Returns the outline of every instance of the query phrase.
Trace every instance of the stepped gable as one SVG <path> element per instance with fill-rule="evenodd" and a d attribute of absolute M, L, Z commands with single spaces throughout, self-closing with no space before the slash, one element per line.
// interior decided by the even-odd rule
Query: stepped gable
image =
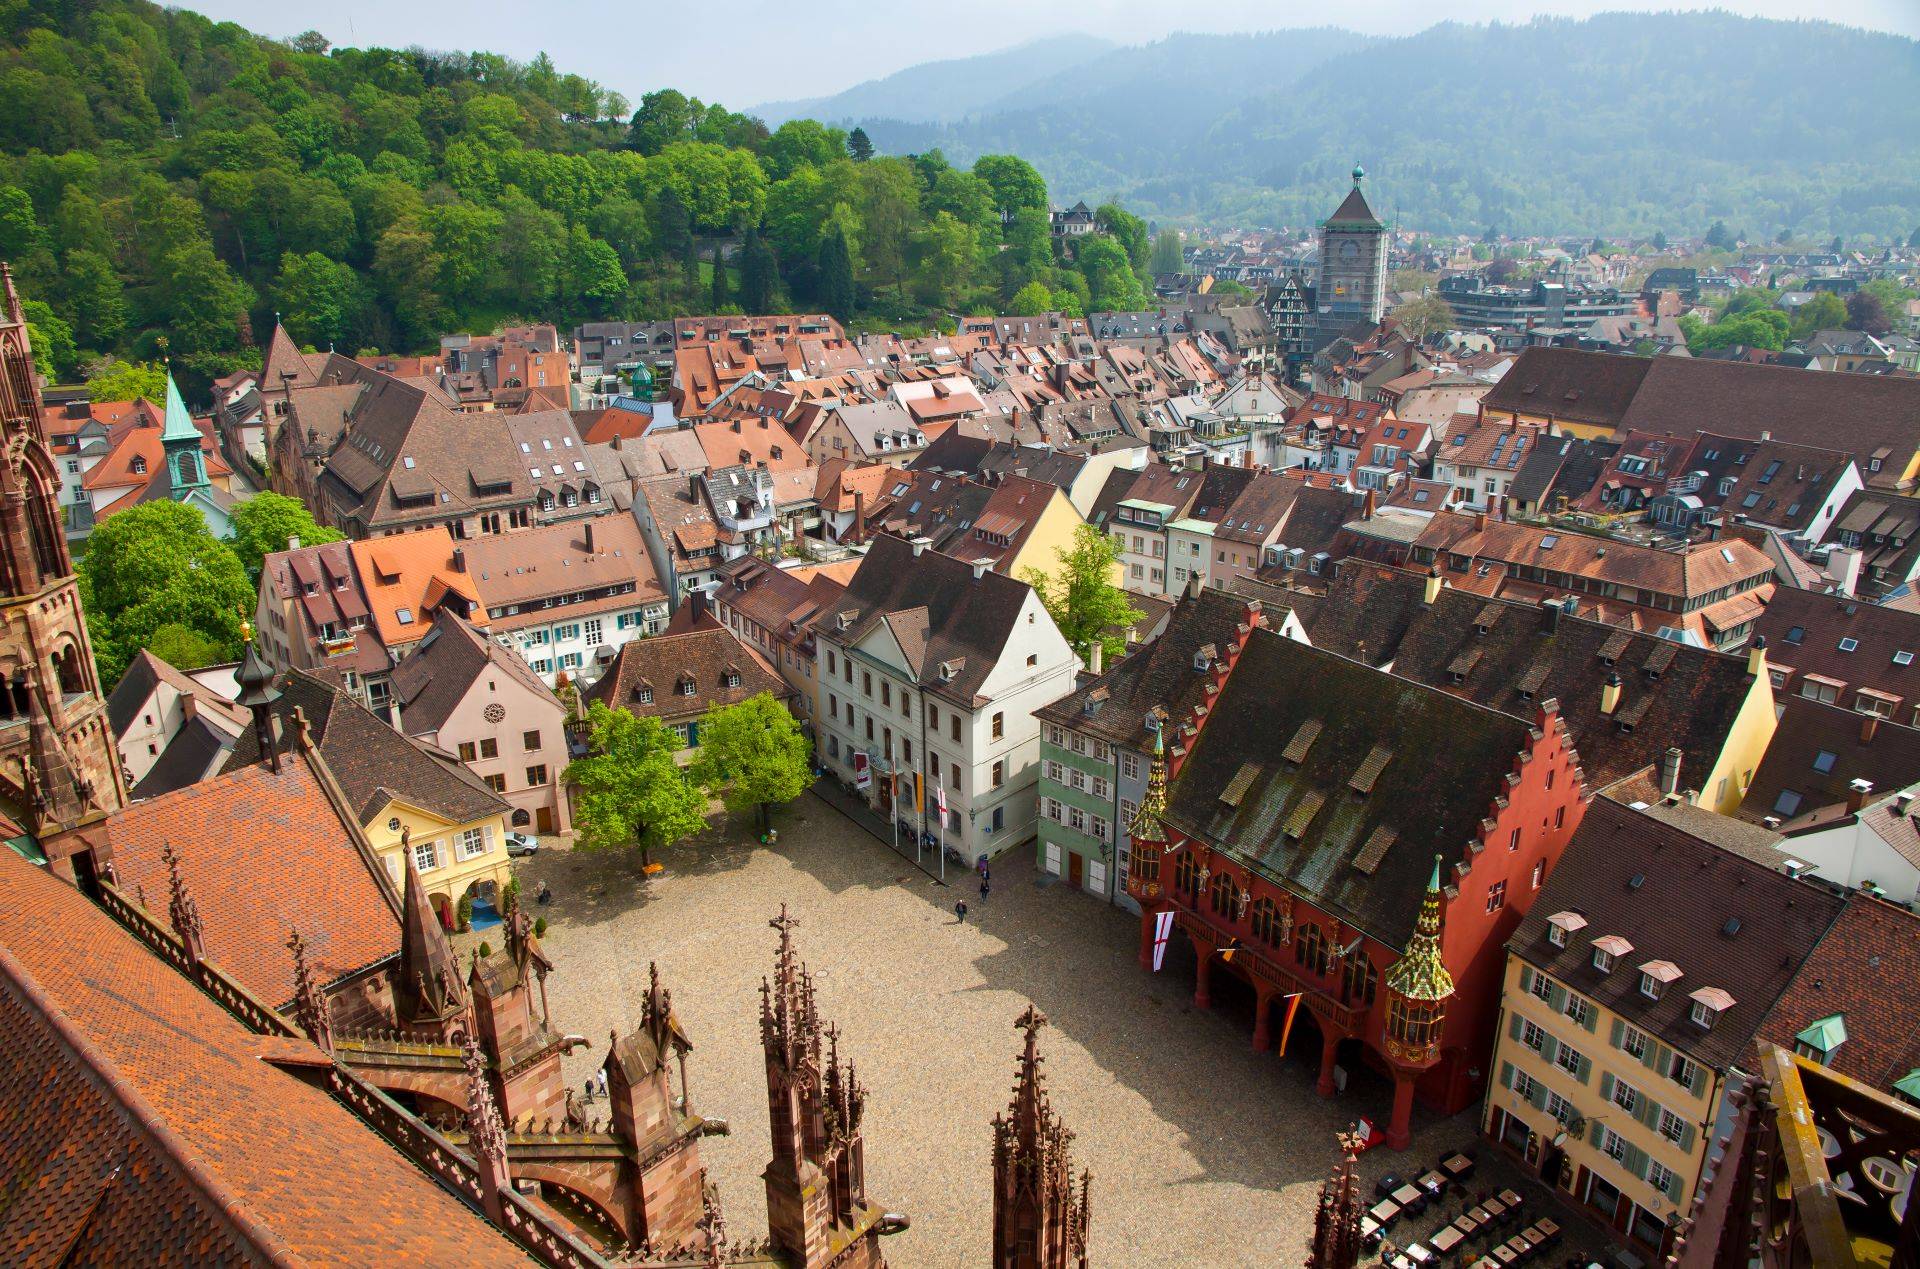
<path fill-rule="evenodd" d="M 1217 697 L 1194 747 L 1179 764 L 1165 821 L 1173 828 L 1283 882 L 1321 909 L 1391 947 L 1404 947 L 1413 934 L 1435 853 L 1459 861 L 1533 736 L 1530 724 L 1266 631 L 1255 630 Z M 1364 870 L 1354 862 L 1378 829 L 1393 832 L 1397 844 Z M 1364 765 L 1368 770 L 1364 797 L 1353 792 Z"/>

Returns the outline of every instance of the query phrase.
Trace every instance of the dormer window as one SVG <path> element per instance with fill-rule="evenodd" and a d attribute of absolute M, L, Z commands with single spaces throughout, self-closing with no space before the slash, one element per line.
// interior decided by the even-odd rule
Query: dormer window
<path fill-rule="evenodd" d="M 1656 960 L 1642 964 L 1638 988 L 1642 996 L 1650 1000 L 1657 1001 L 1661 999 L 1667 986 L 1681 977 L 1681 971 L 1671 962 Z"/>
<path fill-rule="evenodd" d="M 136 455 L 132 458 L 131 469 L 132 473 L 137 475 L 146 473 L 148 469 L 148 465 L 144 456 Z"/>
<path fill-rule="evenodd" d="M 1592 960 L 1593 966 L 1602 973 L 1610 973 L 1615 963 L 1615 959 L 1610 953 L 1596 946 Z"/>

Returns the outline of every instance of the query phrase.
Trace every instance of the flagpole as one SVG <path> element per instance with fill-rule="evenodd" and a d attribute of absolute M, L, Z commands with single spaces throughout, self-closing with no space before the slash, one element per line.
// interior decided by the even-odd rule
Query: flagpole
<path fill-rule="evenodd" d="M 921 865 L 923 858 L 926 816 L 926 800 L 923 773 L 916 768 L 913 775 L 919 824 L 916 839 L 916 864 Z"/>

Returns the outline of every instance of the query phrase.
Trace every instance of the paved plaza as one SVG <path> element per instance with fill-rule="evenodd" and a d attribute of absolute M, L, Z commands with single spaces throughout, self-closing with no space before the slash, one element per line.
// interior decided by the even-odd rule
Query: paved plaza
<path fill-rule="evenodd" d="M 834 1023 L 870 1094 L 865 1134 L 869 1198 L 912 1217 L 912 1230 L 886 1241 L 889 1262 L 903 1267 L 986 1264 L 991 1218 L 990 1118 L 1007 1104 L 1019 1041 L 1013 1021 L 1032 1001 L 1052 1022 L 1041 1036 L 1052 1103 L 1075 1133 L 1074 1163 L 1094 1170 L 1092 1263 L 1105 1266 L 1298 1264 L 1305 1254 L 1317 1186 L 1334 1160 L 1334 1133 L 1358 1115 L 1385 1111 L 1384 1086 L 1357 1081 L 1346 1100 L 1321 1100 L 1312 1090 L 1318 1039 L 1303 1021 L 1288 1057 L 1252 1053 L 1245 1009 L 1192 1010 L 1190 960 L 1151 976 L 1136 965 L 1137 919 L 1043 879 L 1023 852 L 1000 861 L 989 902 L 979 905 L 975 879 L 944 889 L 816 798 L 807 795 L 781 815 L 779 845 L 767 849 L 731 828 L 665 854 L 666 873 L 642 883 L 635 857 L 550 850 L 520 865 L 526 895 L 552 884 L 546 948 L 558 965 L 549 987 L 555 1025 L 594 1041 L 569 1059 L 568 1078 L 577 1089 L 604 1055 L 609 1030 L 637 1024 L 649 960 L 656 959 L 695 1047 L 688 1066 L 694 1109 L 730 1121 L 733 1135 L 702 1144 L 735 1234 L 763 1233 L 768 1121 L 758 1023 L 759 987 L 777 939 L 766 923 L 783 902 L 798 919 L 797 945 L 815 975 L 823 1018 Z M 1432 1161 L 1473 1136 L 1472 1112 L 1443 1122 L 1416 1114 L 1413 1150 L 1364 1156 L 1363 1177 Z M 958 924 L 951 905 L 963 895 L 974 910 Z"/>

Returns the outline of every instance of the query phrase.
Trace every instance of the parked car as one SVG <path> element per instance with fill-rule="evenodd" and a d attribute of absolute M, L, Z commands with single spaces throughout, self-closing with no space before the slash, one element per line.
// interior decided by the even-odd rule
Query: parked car
<path fill-rule="evenodd" d="M 507 836 L 507 851 L 510 857 L 523 857 L 535 855 L 541 849 L 538 839 L 526 834 L 510 831 Z"/>

